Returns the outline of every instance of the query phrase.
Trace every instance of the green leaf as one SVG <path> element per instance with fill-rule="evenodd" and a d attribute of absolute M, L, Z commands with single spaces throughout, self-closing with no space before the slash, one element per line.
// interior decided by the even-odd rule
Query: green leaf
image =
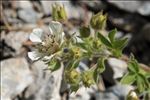
<path fill-rule="evenodd" d="M 99 74 L 97 70 L 97 68 L 96 68 L 93 73 L 93 77 L 96 84 L 98 82 Z"/>
<path fill-rule="evenodd" d="M 87 50 L 86 44 L 84 43 L 78 43 L 76 44 L 79 48 L 80 47 L 85 50 Z"/>
<path fill-rule="evenodd" d="M 112 44 L 102 35 L 100 34 L 102 33 L 97 33 L 98 38 L 100 39 L 103 44 L 110 48 L 112 48 Z"/>
<path fill-rule="evenodd" d="M 134 59 L 135 60 L 130 60 L 128 64 L 128 67 L 130 71 L 137 73 L 139 72 L 139 67 L 138 62 Z"/>
<path fill-rule="evenodd" d="M 97 64 L 97 71 L 98 73 L 102 73 L 105 69 L 105 64 L 104 63 L 106 59 L 107 58 L 99 58 Z"/>
<path fill-rule="evenodd" d="M 137 78 L 137 85 L 139 92 L 141 92 L 145 91 L 145 85 L 144 81 L 145 81 L 143 77 L 140 75 L 138 75 Z"/>
<path fill-rule="evenodd" d="M 90 30 L 89 26 L 82 26 L 84 27 L 80 27 L 79 32 L 80 30 L 80 35 L 82 38 L 86 38 L 90 36 Z"/>
<path fill-rule="evenodd" d="M 118 58 L 119 57 L 122 55 L 122 50 L 117 49 L 113 49 L 112 52 L 114 56 Z"/>
<path fill-rule="evenodd" d="M 113 30 L 109 32 L 108 36 L 111 42 L 113 43 L 114 41 L 115 35 L 117 31 L 118 30 L 114 29 Z"/>
<path fill-rule="evenodd" d="M 139 73 L 143 75 L 147 78 L 150 78 L 150 73 L 148 72 L 147 72 L 141 68 L 140 67 Z"/>
<path fill-rule="evenodd" d="M 128 84 L 129 85 L 135 82 L 136 78 L 136 74 L 134 73 L 129 73 L 131 72 L 127 73 L 121 80 L 121 83 L 124 84 Z"/>
<path fill-rule="evenodd" d="M 126 38 L 117 40 L 113 43 L 113 47 L 116 49 L 121 49 L 121 50 L 126 46 L 128 42 L 128 38 Z"/>
<path fill-rule="evenodd" d="M 61 65 L 59 60 L 53 59 L 52 60 L 48 65 L 50 66 L 48 67 L 52 72 L 55 71 L 60 68 Z"/>
<path fill-rule="evenodd" d="M 72 66 L 72 68 L 77 68 L 79 66 L 80 60 L 75 60 Z"/>

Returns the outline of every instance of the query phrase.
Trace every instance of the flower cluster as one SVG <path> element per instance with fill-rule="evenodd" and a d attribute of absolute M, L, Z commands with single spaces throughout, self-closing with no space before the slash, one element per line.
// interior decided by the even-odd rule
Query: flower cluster
<path fill-rule="evenodd" d="M 106 23 L 106 15 L 105 15 L 101 12 L 97 14 L 92 16 L 90 23 L 88 26 L 83 26 L 79 28 L 79 32 L 80 32 L 79 36 L 74 35 L 74 34 L 67 36 L 63 31 L 63 25 L 59 22 L 57 21 L 63 20 L 67 18 L 64 6 L 62 7 L 58 5 L 54 6 L 53 7 L 53 19 L 56 21 L 51 21 L 49 25 L 49 33 L 45 33 L 42 29 L 38 28 L 34 29 L 29 38 L 33 42 L 35 46 L 34 51 L 30 52 L 28 52 L 28 57 L 32 60 L 38 60 L 40 59 L 44 61 L 48 65 L 48 69 L 52 71 L 54 71 L 60 68 L 62 63 L 63 63 L 65 67 L 64 70 L 64 80 L 69 84 L 72 91 L 77 91 L 80 86 L 80 85 L 84 85 L 85 87 L 89 87 L 93 84 L 97 83 L 99 79 L 99 75 L 105 70 L 105 62 L 108 58 L 113 56 L 114 57 L 118 58 L 122 56 L 122 52 L 123 48 L 127 45 L 127 38 L 120 38 L 122 39 L 115 38 L 115 33 L 116 35 L 117 30 L 115 29 L 111 31 L 105 36 L 100 33 L 104 28 Z M 141 71 L 143 72 L 140 71 L 138 62 L 132 57 L 128 63 L 129 71 L 122 79 L 121 82 L 124 83 L 131 84 L 136 82 L 139 92 L 142 92 L 146 90 L 150 90 L 150 86 L 148 81 L 149 75 L 148 73 Z M 85 70 L 81 71 L 77 70 L 79 66 L 81 61 L 85 59 L 87 59 L 92 63 L 88 64 L 87 63 L 88 69 L 89 70 Z M 94 35 L 91 35 L 91 29 L 95 30 L 94 31 Z M 133 93 L 131 95 L 133 98 Z M 80 40 L 82 41 L 77 41 Z M 137 79 L 134 78 L 136 77 Z"/>

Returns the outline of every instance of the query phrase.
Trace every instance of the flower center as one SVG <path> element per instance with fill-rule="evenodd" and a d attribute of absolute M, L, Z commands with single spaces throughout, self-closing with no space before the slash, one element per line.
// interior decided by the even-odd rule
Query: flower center
<path fill-rule="evenodd" d="M 43 42 L 42 40 L 42 44 L 39 44 L 37 48 L 38 48 L 39 52 L 49 55 L 50 55 L 58 51 L 59 50 L 59 46 L 56 40 L 54 35 L 47 35 L 46 37 L 45 35 Z"/>

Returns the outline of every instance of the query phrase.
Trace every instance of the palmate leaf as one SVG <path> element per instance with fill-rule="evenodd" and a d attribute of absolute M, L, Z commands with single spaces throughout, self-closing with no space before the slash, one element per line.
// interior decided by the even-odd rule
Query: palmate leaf
<path fill-rule="evenodd" d="M 117 31 L 118 30 L 114 29 L 113 30 L 109 32 L 108 36 L 111 42 L 113 43 L 115 39 L 115 35 Z"/>
<path fill-rule="evenodd" d="M 108 39 L 104 37 L 101 33 L 98 32 L 97 35 L 99 39 L 100 39 L 103 44 L 110 48 L 112 48 L 112 45 Z"/>
<path fill-rule="evenodd" d="M 128 72 L 130 73 L 128 73 L 121 79 L 121 83 L 124 84 L 128 84 L 129 85 L 135 82 L 136 78 L 136 74 L 134 73 Z"/>

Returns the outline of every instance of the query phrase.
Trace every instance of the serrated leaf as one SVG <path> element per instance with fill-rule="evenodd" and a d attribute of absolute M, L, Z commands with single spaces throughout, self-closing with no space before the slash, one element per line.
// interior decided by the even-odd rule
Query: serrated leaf
<path fill-rule="evenodd" d="M 98 38 L 100 39 L 103 44 L 110 48 L 112 48 L 112 44 L 107 40 L 108 39 L 104 37 L 101 33 L 97 33 Z"/>
<path fill-rule="evenodd" d="M 118 30 L 114 29 L 113 30 L 109 32 L 108 36 L 111 42 L 113 43 L 114 41 L 115 35 L 117 31 Z"/>
<path fill-rule="evenodd" d="M 126 46 L 128 42 L 128 38 L 126 38 L 117 40 L 113 43 L 113 47 L 116 49 L 122 49 Z"/>
<path fill-rule="evenodd" d="M 136 78 L 136 74 L 132 73 L 128 73 L 121 79 L 121 83 L 124 84 L 128 84 L 129 85 L 135 82 Z"/>
<path fill-rule="evenodd" d="M 104 61 L 107 59 L 103 58 L 99 58 L 97 64 L 97 71 L 98 73 L 102 73 L 105 69 L 105 66 Z"/>

